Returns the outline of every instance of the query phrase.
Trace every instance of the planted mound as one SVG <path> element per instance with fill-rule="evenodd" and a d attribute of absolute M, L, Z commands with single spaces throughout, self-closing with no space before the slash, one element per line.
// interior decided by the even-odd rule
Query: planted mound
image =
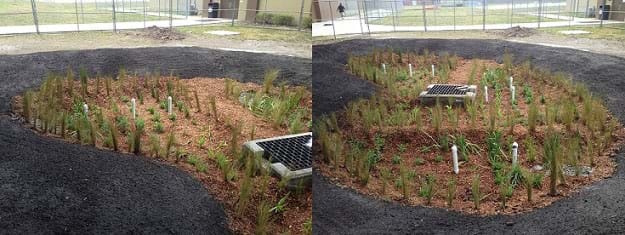
<path fill-rule="evenodd" d="M 216 198 L 224 203 L 230 219 L 230 228 L 236 232 L 247 233 L 273 231 L 300 233 L 310 227 L 312 204 L 312 193 L 303 185 L 294 192 L 288 192 L 285 182 L 271 176 L 269 171 L 257 168 L 254 158 L 241 150 L 241 145 L 246 141 L 308 131 L 311 119 L 312 96 L 304 87 L 273 86 L 279 71 L 268 71 L 263 86 L 249 83 L 243 84 L 230 79 L 178 79 L 174 77 L 162 77 L 157 74 L 143 77 L 127 76 L 125 71 L 121 70 L 117 79 L 106 77 L 88 78 L 87 72 L 81 71 L 76 81 L 71 68 L 65 76 L 50 75 L 37 91 L 28 91 L 22 96 L 15 97 L 13 104 L 14 112 L 23 116 L 27 126 L 47 136 L 63 138 L 70 142 L 123 152 L 146 155 L 181 168 L 198 178 Z"/>
<path fill-rule="evenodd" d="M 342 111 L 326 116 L 315 122 L 317 164 L 320 171 L 338 184 L 346 185 L 362 193 L 389 200 L 400 201 L 409 205 L 426 205 L 479 214 L 505 214 L 522 212 L 547 205 L 613 173 L 615 165 L 611 155 L 622 142 L 625 132 L 620 124 L 603 105 L 601 100 L 593 95 L 581 84 L 575 83 L 565 75 L 537 69 L 528 62 L 514 66 L 512 55 L 504 54 L 504 64 L 483 60 L 468 60 L 449 54 L 435 55 L 425 51 L 421 54 L 387 50 L 376 50 L 371 54 L 360 56 L 350 56 L 346 68 L 350 73 L 379 85 L 378 93 L 370 98 L 352 102 Z M 421 102 L 418 95 L 431 83 L 477 85 L 476 99 L 454 100 L 439 99 L 433 104 L 427 105 Z M 454 174 L 452 151 L 457 148 L 459 172 Z M 516 142 L 518 146 L 517 162 L 513 163 L 512 145 Z"/>

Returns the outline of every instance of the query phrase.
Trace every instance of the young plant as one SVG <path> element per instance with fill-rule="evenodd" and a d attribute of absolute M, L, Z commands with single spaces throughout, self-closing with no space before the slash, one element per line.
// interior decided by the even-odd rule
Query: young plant
<path fill-rule="evenodd" d="M 197 108 L 197 112 L 201 112 L 200 113 L 202 112 L 199 99 L 197 92 L 198 91 L 193 91 L 193 92 L 195 99 Z"/>
<path fill-rule="evenodd" d="M 506 203 L 511 196 L 512 196 L 514 187 L 513 186 L 512 184 L 503 182 L 505 183 L 500 184 L 500 195 L 502 202 L 502 210 L 506 208 Z"/>
<path fill-rule="evenodd" d="M 153 157 L 160 158 L 160 148 L 161 144 L 159 136 L 155 134 L 151 134 L 149 139 L 150 147 L 150 155 Z"/>
<path fill-rule="evenodd" d="M 550 170 L 550 195 L 554 196 L 558 195 L 557 188 L 557 179 L 561 173 L 560 168 L 560 164 L 558 159 L 558 155 L 560 150 L 560 146 L 559 141 L 560 138 L 558 134 L 554 132 L 552 132 L 547 135 L 544 146 L 544 155 L 545 159 L 549 162 Z"/>
<path fill-rule="evenodd" d="M 533 133 L 534 133 L 536 129 L 537 122 L 538 116 L 538 108 L 536 103 L 534 102 L 532 102 L 529 107 L 528 116 L 527 120 L 528 128 L 532 134 Z"/>
<path fill-rule="evenodd" d="M 143 133 L 144 129 L 144 121 L 140 119 L 137 119 L 135 122 L 135 130 L 133 134 L 134 139 L 133 142 L 133 152 L 135 155 L 139 155 L 141 152 L 141 137 Z"/>
<path fill-rule="evenodd" d="M 450 179 L 447 184 L 447 190 L 446 197 L 447 205 L 450 209 L 453 205 L 453 201 L 456 197 L 456 182 L 454 179 Z"/>
<path fill-rule="evenodd" d="M 262 200 L 258 206 L 256 220 L 257 218 L 255 230 L 255 234 L 264 235 L 262 234 L 267 234 L 271 231 L 270 227 L 269 227 L 273 220 L 271 210 L 271 205 L 267 202 L 268 201 Z"/>
<path fill-rule="evenodd" d="M 476 174 L 472 182 L 472 189 L 471 187 L 472 193 L 472 199 L 474 204 L 474 208 L 477 210 L 479 210 L 481 201 L 482 200 L 484 195 L 483 194 L 480 189 L 480 182 L 481 182 L 479 174 Z"/>
<path fill-rule="evenodd" d="M 266 94 L 270 94 L 270 93 L 273 88 L 273 82 L 278 78 L 279 70 L 273 69 L 268 71 L 267 71 L 264 76 L 263 85 L 263 93 Z"/>
<path fill-rule="evenodd" d="M 436 178 L 432 175 L 426 175 L 425 180 L 422 182 L 421 187 L 419 191 L 419 195 L 427 200 L 427 205 L 430 205 L 432 199 L 436 192 L 435 190 Z"/>

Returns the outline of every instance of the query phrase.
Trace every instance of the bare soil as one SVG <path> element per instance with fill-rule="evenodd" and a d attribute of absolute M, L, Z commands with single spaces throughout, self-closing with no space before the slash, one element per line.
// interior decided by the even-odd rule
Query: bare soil
<path fill-rule="evenodd" d="M 161 28 L 157 26 L 151 26 L 141 30 L 124 32 L 127 35 L 142 37 L 154 40 L 167 41 L 178 40 L 182 40 L 186 38 L 185 34 L 179 32 L 175 30 L 171 30 L 168 28 Z"/>

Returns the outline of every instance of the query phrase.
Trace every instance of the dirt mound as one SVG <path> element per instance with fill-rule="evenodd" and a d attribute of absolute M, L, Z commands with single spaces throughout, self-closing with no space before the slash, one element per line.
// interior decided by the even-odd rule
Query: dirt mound
<path fill-rule="evenodd" d="M 127 34 L 137 36 L 144 37 L 156 40 L 167 41 L 178 40 L 182 40 L 186 38 L 185 34 L 178 32 L 175 30 L 171 30 L 168 28 L 161 28 L 157 26 L 151 26 L 147 28 L 139 31 L 135 31 L 127 33 Z"/>
<path fill-rule="evenodd" d="M 537 33 L 537 30 L 530 28 L 526 28 L 518 26 L 516 26 L 511 28 L 495 32 L 498 34 L 504 37 L 528 37 L 533 35 Z"/>

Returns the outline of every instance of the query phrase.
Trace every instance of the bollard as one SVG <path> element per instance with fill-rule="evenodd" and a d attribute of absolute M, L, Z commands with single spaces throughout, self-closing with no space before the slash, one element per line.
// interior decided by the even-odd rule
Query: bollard
<path fill-rule="evenodd" d="M 488 87 L 486 86 L 484 86 L 484 98 L 486 103 L 487 103 L 489 102 L 488 97 Z"/>
<path fill-rule="evenodd" d="M 83 111 L 86 117 L 87 116 L 88 116 L 89 109 L 87 104 L 85 102 L 83 105 Z"/>
<path fill-rule="evenodd" d="M 131 101 L 132 115 L 133 119 L 136 119 L 136 102 L 135 98 L 132 98 Z"/>
<path fill-rule="evenodd" d="M 168 115 L 171 115 L 172 113 L 172 97 L 170 96 L 168 96 L 168 104 L 167 108 L 168 112 Z"/>
<path fill-rule="evenodd" d="M 431 67 L 432 73 L 432 77 L 435 77 L 435 67 L 432 63 Z"/>
<path fill-rule="evenodd" d="M 451 149 L 452 151 L 453 169 L 454 173 L 457 174 L 458 174 L 459 171 L 458 162 L 457 146 L 455 145 L 453 145 Z"/>
<path fill-rule="evenodd" d="M 383 63 L 382 65 L 383 73 L 386 74 L 386 65 Z"/>
<path fill-rule="evenodd" d="M 512 86 L 511 89 L 511 100 L 512 104 L 515 104 L 515 90 L 516 92 L 515 86 Z"/>
<path fill-rule="evenodd" d="M 409 64 L 409 76 L 412 77 L 413 77 L 413 68 L 412 64 Z"/>
<path fill-rule="evenodd" d="M 518 143 L 516 142 L 515 141 L 512 145 L 512 164 L 513 166 L 517 164 L 518 156 Z"/>

